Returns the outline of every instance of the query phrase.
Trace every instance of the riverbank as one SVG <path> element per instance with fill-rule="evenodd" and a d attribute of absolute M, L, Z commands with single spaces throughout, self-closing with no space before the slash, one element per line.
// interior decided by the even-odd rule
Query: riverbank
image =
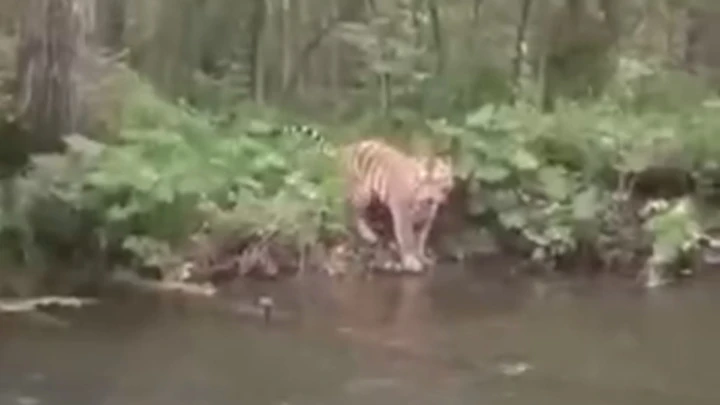
<path fill-rule="evenodd" d="M 344 217 L 342 186 L 335 159 L 325 153 L 324 143 L 340 145 L 356 137 L 379 136 L 414 153 L 430 149 L 452 157 L 458 185 L 439 217 L 430 240 L 440 262 L 467 261 L 490 250 L 527 261 L 527 269 L 554 270 L 588 268 L 598 271 L 627 271 L 646 278 L 651 287 L 701 269 L 695 258 L 711 241 L 718 219 L 717 201 L 720 172 L 713 165 L 720 151 L 714 136 L 720 128 L 718 104 L 708 102 L 677 112 L 629 111 L 611 102 L 560 105 L 550 114 L 527 105 L 488 105 L 461 117 L 438 120 L 421 117 L 375 121 L 317 126 L 325 142 L 288 131 L 294 121 L 256 107 L 242 106 L 225 118 L 162 99 L 150 85 L 135 77 L 128 93 L 117 137 L 102 141 L 75 135 L 66 138 L 67 150 L 59 154 L 34 156 L 10 181 L 5 181 L 0 256 L 6 274 L 2 293 L 20 295 L 87 290 L 107 277 L 107 270 L 119 267 L 134 269 L 142 277 L 167 280 L 241 276 L 278 277 L 312 269 L 334 273 L 392 266 L 392 254 L 386 249 L 373 250 L 354 243 Z M 37 280 L 37 288 L 7 286 L 9 280 L 22 277 Z"/>

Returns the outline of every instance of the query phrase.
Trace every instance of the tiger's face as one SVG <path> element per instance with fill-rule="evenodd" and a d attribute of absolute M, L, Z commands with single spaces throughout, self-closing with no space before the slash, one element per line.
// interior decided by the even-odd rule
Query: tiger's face
<path fill-rule="evenodd" d="M 419 177 L 418 200 L 430 203 L 441 204 L 445 202 L 454 185 L 454 178 L 452 164 L 450 158 L 422 158 L 419 162 L 421 166 Z"/>
<path fill-rule="evenodd" d="M 411 215 L 413 223 L 417 225 L 427 222 L 433 222 L 439 206 L 445 203 L 449 194 L 454 186 L 454 178 L 451 164 L 448 159 L 443 159 L 435 158 L 434 162 L 424 158 L 420 163 L 422 168 L 419 174 L 419 181 L 415 192 L 415 196 Z"/>

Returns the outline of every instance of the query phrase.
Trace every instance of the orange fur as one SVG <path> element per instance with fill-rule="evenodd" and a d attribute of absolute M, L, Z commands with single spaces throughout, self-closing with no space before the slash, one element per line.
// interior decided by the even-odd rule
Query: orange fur
<path fill-rule="evenodd" d="M 367 222 L 364 213 L 373 201 L 380 202 L 388 208 L 392 216 L 394 234 L 399 248 L 403 267 L 411 271 L 420 271 L 428 261 L 425 251 L 428 233 L 436 216 L 438 207 L 445 201 L 453 185 L 452 165 L 449 161 L 437 158 L 413 158 L 380 140 L 362 140 L 344 147 L 342 160 L 348 185 L 348 199 L 354 215 L 357 229 L 361 237 L 371 243 L 377 242 L 378 238 Z"/>

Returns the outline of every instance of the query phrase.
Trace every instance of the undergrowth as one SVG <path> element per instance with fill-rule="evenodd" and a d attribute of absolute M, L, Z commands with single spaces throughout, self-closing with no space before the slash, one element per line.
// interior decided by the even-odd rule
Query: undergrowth
<path fill-rule="evenodd" d="M 486 106 L 458 121 L 439 120 L 433 123 L 435 134 L 445 139 L 456 161 L 458 175 L 467 189 L 466 211 L 470 217 L 492 218 L 505 235 L 515 235 L 524 249 L 523 253 L 535 263 L 556 268 L 564 263 L 577 265 L 577 259 L 589 260 L 599 269 L 628 269 L 665 276 L 688 270 L 676 264 L 706 239 L 704 228 L 699 225 L 707 218 L 692 208 L 698 203 L 712 201 L 717 173 L 707 168 L 716 167 L 720 154 L 720 144 L 713 139 L 719 124 L 717 102 L 710 101 L 695 109 L 674 114 L 653 112 L 629 113 L 614 103 L 568 104 L 561 106 L 552 114 L 545 114 L 530 106 Z"/>
<path fill-rule="evenodd" d="M 338 204 L 338 180 L 331 168 L 333 164 L 310 139 L 277 136 L 274 126 L 238 114 L 230 121 L 219 122 L 211 116 L 182 104 L 174 105 L 163 100 L 147 85 L 140 83 L 130 94 L 124 111 L 122 130 L 111 143 L 103 144 L 78 135 L 67 137 L 67 153 L 34 157 L 30 171 L 19 181 L 16 192 L 25 222 L 24 234 L 29 234 L 34 242 L 33 254 L 46 264 L 60 260 L 73 263 L 91 262 L 91 247 L 98 251 L 98 258 L 111 256 L 135 267 L 151 267 L 170 273 L 180 264 L 190 241 L 201 237 L 212 238 L 218 235 L 235 240 L 238 244 L 261 235 L 268 235 L 298 249 L 341 231 Z M 28 257 L 29 244 L 15 243 L 14 257 Z"/>
<path fill-rule="evenodd" d="M 3 243 L 0 249 L 4 260 L 46 266 L 60 262 L 103 269 L 119 262 L 139 268 L 155 268 L 168 275 L 190 260 L 216 267 L 222 255 L 240 255 L 241 264 L 250 269 L 258 257 L 288 254 L 296 261 L 315 245 L 346 234 L 337 164 L 310 139 L 276 130 L 288 121 L 279 113 L 243 107 L 222 118 L 162 99 L 139 80 L 127 98 L 117 138 L 102 143 L 77 135 L 66 138 L 68 149 L 64 154 L 35 156 L 29 170 L 12 184 L 13 203 L 3 205 Z M 703 236 L 705 217 L 686 207 L 712 200 L 720 159 L 720 144 L 713 139 L 720 127 L 719 102 L 714 101 L 675 113 L 652 111 L 630 111 L 617 103 L 565 104 L 549 115 L 527 105 L 484 107 L 460 119 L 412 122 L 413 132 L 425 132 L 435 148 L 446 148 L 454 158 L 458 179 L 469 195 L 462 208 L 469 227 L 488 227 L 521 240 L 521 253 L 535 263 L 555 268 L 573 258 L 589 259 L 604 269 L 633 266 L 657 274 L 664 273 Z M 359 127 L 372 127 L 366 120 L 355 126 L 326 132 L 360 134 Z M 382 128 L 389 134 L 405 132 L 408 128 L 393 124 Z M 273 250 L 268 241 L 290 248 L 285 252 Z M 679 178 L 688 181 L 678 188 L 671 185 Z"/>

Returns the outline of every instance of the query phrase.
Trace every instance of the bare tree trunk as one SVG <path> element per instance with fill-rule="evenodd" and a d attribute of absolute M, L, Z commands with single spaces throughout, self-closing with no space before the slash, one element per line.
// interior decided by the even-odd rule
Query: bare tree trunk
<path fill-rule="evenodd" d="M 291 0 L 282 0 L 281 18 L 282 22 L 281 26 L 282 32 L 282 78 L 281 83 L 282 89 L 286 88 L 293 70 L 293 61 L 294 57 L 293 53 L 294 49 L 294 44 L 293 21 L 295 20 L 293 10 L 297 8 L 295 1 L 291 2 Z"/>
<path fill-rule="evenodd" d="M 363 4 L 356 0 L 343 0 L 344 2 L 337 13 L 330 16 L 317 31 L 300 49 L 297 55 L 293 71 L 287 86 L 283 91 L 283 94 L 288 95 L 297 88 L 302 76 L 304 70 L 307 66 L 312 55 L 320 46 L 325 38 L 329 36 L 340 22 L 349 18 L 357 13 L 357 6 Z"/>
<path fill-rule="evenodd" d="M 601 8 L 604 14 L 604 19 L 607 27 L 612 37 L 613 43 L 617 42 L 618 39 L 621 33 L 621 21 L 619 5 L 616 0 L 601 0 L 600 3 Z"/>
<path fill-rule="evenodd" d="M 123 50 L 124 46 L 124 37 L 126 25 L 126 0 L 98 0 L 98 5 L 97 9 L 98 31 L 101 45 L 113 52 L 119 52 Z"/>
<path fill-rule="evenodd" d="M 698 50 L 701 37 L 701 31 L 699 21 L 699 16 L 697 10 L 693 8 L 688 8 L 686 17 L 688 21 L 686 32 L 684 55 L 684 67 L 690 72 L 695 72 L 697 67 L 698 54 Z"/>
<path fill-rule="evenodd" d="M 32 232 L 26 222 L 26 217 L 22 211 L 23 207 L 18 199 L 18 175 L 29 162 L 30 142 L 29 135 L 15 118 L 10 116 L 0 118 L 0 132 L 3 140 L 0 149 L 0 213 L 3 220 L 3 231 L 6 235 L 10 230 L 17 235 L 20 249 L 22 253 L 25 264 L 31 264 L 34 258 L 32 254 L 33 248 L 33 237 Z"/>
<path fill-rule="evenodd" d="M 714 83 L 720 83 L 720 52 L 718 52 L 717 39 L 720 32 L 720 12 L 708 5 L 703 6 L 699 5 L 688 9 L 686 34 L 686 46 L 684 58 L 686 68 L 690 71 L 704 76 L 709 79 Z"/>
<path fill-rule="evenodd" d="M 551 44 L 553 36 L 552 31 L 552 21 L 554 17 L 554 11 L 549 7 L 540 7 L 537 11 L 541 16 L 542 23 L 541 28 L 541 32 L 535 38 L 536 43 L 534 44 L 536 57 L 536 65 L 534 75 L 538 89 L 535 100 L 536 106 L 547 112 L 551 111 L 554 107 L 552 95 L 550 89 L 548 65 L 551 51 Z"/>
<path fill-rule="evenodd" d="M 20 40 L 18 45 L 17 94 L 18 110 L 20 118 L 31 134 L 33 149 L 37 151 L 55 151 L 63 149 L 62 137 L 76 131 L 79 113 L 77 71 L 80 55 L 85 46 L 88 16 L 83 15 L 89 0 L 25 0 L 23 13 Z"/>
<path fill-rule="evenodd" d="M 389 114 L 392 108 L 392 94 L 391 87 L 392 89 L 391 75 L 387 72 L 379 74 L 380 100 L 380 106 L 382 114 Z"/>
<path fill-rule="evenodd" d="M 412 27 L 415 33 L 415 45 L 418 47 L 422 45 L 423 36 L 421 16 L 423 7 L 423 0 L 413 0 L 411 12 L 412 12 Z"/>
<path fill-rule="evenodd" d="M 474 25 L 476 25 L 479 23 L 480 15 L 480 11 L 482 4 L 484 0 L 473 0 L 473 11 L 472 9 L 473 21 Z"/>
<path fill-rule="evenodd" d="M 435 49 L 436 49 L 436 74 L 441 75 L 444 71 L 446 55 L 445 54 L 445 49 L 442 31 L 440 14 L 438 6 L 435 0 L 428 0 L 428 8 L 431 24 Z"/>
<path fill-rule="evenodd" d="M 263 104 L 265 100 L 264 72 L 263 41 L 267 15 L 267 7 L 266 0 L 255 0 L 254 11 L 250 29 L 251 39 L 250 52 L 249 52 L 251 72 L 252 96 L 256 103 Z"/>
<path fill-rule="evenodd" d="M 515 45 L 515 56 L 513 62 L 512 78 L 513 84 L 516 90 L 518 89 L 522 71 L 522 67 L 525 60 L 525 45 L 530 12 L 533 1 L 531 0 L 522 0 L 520 15 L 520 20 L 517 27 Z"/>
<path fill-rule="evenodd" d="M 373 72 L 377 80 L 378 100 L 380 104 L 380 110 L 382 114 L 389 115 L 392 108 L 392 75 L 389 70 L 385 69 L 379 71 L 374 69 Z M 382 34 L 378 36 L 378 46 L 380 50 L 380 59 L 383 60 L 388 56 L 387 37 Z M 370 19 L 374 18 L 379 15 L 377 5 L 374 0 L 366 0 L 365 5 L 365 10 Z"/>
<path fill-rule="evenodd" d="M 307 49 L 300 45 L 301 43 L 299 40 L 295 56 L 296 59 L 293 64 L 294 70 L 287 88 L 283 90 L 282 94 L 286 94 L 287 91 L 291 90 L 295 92 L 301 99 L 306 90 L 308 84 L 307 67 L 310 61 L 310 53 L 303 61 L 300 55 Z M 305 27 L 312 20 L 311 16 L 313 13 L 312 4 L 317 2 L 302 1 L 300 4 L 298 16 L 301 26 Z M 301 63 L 305 64 L 301 68 Z"/>
<path fill-rule="evenodd" d="M 335 38 L 332 38 L 330 52 L 330 84 L 333 98 L 335 101 L 339 101 L 341 91 L 341 50 L 339 41 Z M 336 21 L 339 17 L 339 9 L 338 0 L 331 0 L 332 4 L 332 18 Z"/>

